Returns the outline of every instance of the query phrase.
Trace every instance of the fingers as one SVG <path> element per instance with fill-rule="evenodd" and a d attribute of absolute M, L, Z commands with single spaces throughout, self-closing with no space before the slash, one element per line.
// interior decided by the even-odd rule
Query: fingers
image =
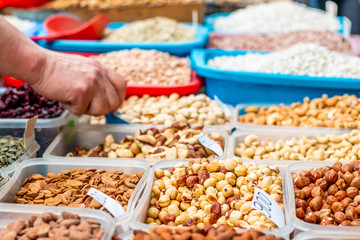
<path fill-rule="evenodd" d="M 108 75 L 111 82 L 115 88 L 117 92 L 118 97 L 120 102 L 119 104 L 123 104 L 122 103 L 125 99 L 126 94 L 126 90 L 127 82 L 123 76 L 122 76 L 117 72 L 109 68 Z M 118 105 L 117 107 L 119 107 Z"/>

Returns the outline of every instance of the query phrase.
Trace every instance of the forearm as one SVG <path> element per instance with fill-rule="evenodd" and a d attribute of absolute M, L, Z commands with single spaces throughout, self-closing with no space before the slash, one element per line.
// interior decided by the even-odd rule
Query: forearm
<path fill-rule="evenodd" d="M 33 84 L 35 83 L 41 74 L 44 65 L 46 60 L 46 50 L 40 47 L 10 24 L 6 22 L 6 20 L 0 16 L 0 75 L 6 75 L 21 79 L 26 82 Z"/>

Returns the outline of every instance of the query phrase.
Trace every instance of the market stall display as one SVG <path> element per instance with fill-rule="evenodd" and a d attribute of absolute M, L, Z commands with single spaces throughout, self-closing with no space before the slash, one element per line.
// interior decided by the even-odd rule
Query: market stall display
<path fill-rule="evenodd" d="M 32 21 L 26 20 L 21 19 L 15 16 L 11 16 L 5 15 L 1 17 L 4 17 L 6 21 L 7 21 L 14 26 L 19 30 L 25 33 L 26 32 L 32 29 L 36 26 L 36 23 Z"/>

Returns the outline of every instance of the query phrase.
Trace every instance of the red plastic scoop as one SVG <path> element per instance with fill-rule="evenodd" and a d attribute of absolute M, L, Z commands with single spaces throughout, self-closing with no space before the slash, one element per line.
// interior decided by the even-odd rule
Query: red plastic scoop
<path fill-rule="evenodd" d="M 25 0 L 27 1 L 21 0 L 0 0 L 0 9 L 4 8 L 5 7 L 23 8 L 30 8 L 39 7 L 49 1 L 47 0 Z"/>
<path fill-rule="evenodd" d="M 109 23 L 109 20 L 107 16 L 103 14 L 94 17 L 90 20 L 88 22 L 84 23 L 77 19 L 71 16 L 63 14 L 56 14 L 47 18 L 44 22 L 44 28 L 48 31 L 48 35 L 44 36 L 34 36 L 31 38 L 35 41 L 44 40 L 51 42 L 60 39 L 83 40 L 98 40 L 102 38 L 103 32 Z"/>

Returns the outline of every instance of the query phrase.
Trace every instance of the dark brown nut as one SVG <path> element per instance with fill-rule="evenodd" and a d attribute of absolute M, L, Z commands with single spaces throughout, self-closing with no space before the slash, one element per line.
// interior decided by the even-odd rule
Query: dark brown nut
<path fill-rule="evenodd" d="M 334 215 L 335 222 L 338 224 L 340 224 L 346 220 L 346 217 L 344 213 L 342 212 L 336 212 Z"/>
<path fill-rule="evenodd" d="M 231 202 L 236 200 L 240 200 L 240 197 L 238 196 L 232 196 L 228 198 L 227 197 L 226 204 L 230 206 Z"/>
<path fill-rule="evenodd" d="M 316 211 L 320 210 L 323 204 L 323 200 L 321 196 L 316 196 L 318 197 L 313 198 L 309 203 L 310 208 L 314 211 Z"/>
<path fill-rule="evenodd" d="M 318 168 L 314 168 L 310 170 L 311 177 L 310 177 L 312 182 L 316 182 L 316 180 L 323 177 L 323 175 L 321 171 L 322 170 L 316 169 Z"/>
<path fill-rule="evenodd" d="M 335 223 L 335 222 L 334 218 L 330 217 L 326 217 L 322 219 L 321 220 L 320 225 L 334 225 Z"/>
<path fill-rule="evenodd" d="M 299 175 L 294 181 L 294 183 L 298 188 L 302 188 L 310 184 L 310 179 L 307 177 Z"/>
<path fill-rule="evenodd" d="M 177 182 L 176 182 L 178 186 L 185 186 L 186 182 L 186 174 L 180 174 L 177 180 Z"/>
<path fill-rule="evenodd" d="M 329 171 L 325 173 L 325 178 L 327 182 L 332 183 L 336 182 L 338 178 L 338 175 L 336 171 L 332 169 L 330 170 Z"/>
<path fill-rule="evenodd" d="M 215 214 L 218 218 L 221 216 L 221 207 L 220 203 L 214 203 L 211 205 L 210 212 L 211 213 Z"/>
<path fill-rule="evenodd" d="M 172 167 L 168 168 L 168 170 L 172 175 L 175 170 L 175 167 Z"/>
<path fill-rule="evenodd" d="M 353 198 L 354 198 L 358 195 L 359 191 L 357 188 L 353 187 L 350 187 L 346 189 L 346 193 L 348 197 Z"/>
<path fill-rule="evenodd" d="M 205 181 L 209 178 L 210 178 L 210 173 L 206 170 L 201 170 L 201 172 L 200 170 L 198 174 L 199 182 L 199 183 L 203 185 Z"/>
<path fill-rule="evenodd" d="M 204 217 L 204 223 L 207 224 L 215 224 L 217 222 L 218 218 L 214 213 L 208 213 L 210 214 L 206 214 Z"/>
<path fill-rule="evenodd" d="M 336 202 L 331 205 L 331 209 L 333 212 L 334 213 L 338 212 L 342 212 L 344 211 L 344 207 L 340 202 Z"/>
<path fill-rule="evenodd" d="M 317 186 L 313 188 L 311 192 L 311 196 L 314 198 L 318 196 L 323 197 L 324 193 L 320 186 Z"/>
<path fill-rule="evenodd" d="M 170 214 L 166 214 L 163 221 L 164 224 L 167 225 L 171 222 L 174 222 L 175 220 L 175 219 L 174 215 Z"/>
<path fill-rule="evenodd" d="M 197 224 L 195 222 L 192 218 L 188 218 L 188 220 L 187 218 L 183 224 L 184 227 L 189 227 Z"/>
<path fill-rule="evenodd" d="M 329 184 L 325 179 L 321 178 L 322 179 L 318 179 L 315 184 L 317 186 L 318 186 L 324 191 L 327 189 Z"/>
<path fill-rule="evenodd" d="M 305 195 L 303 191 L 300 189 L 296 190 L 295 191 L 295 198 L 301 199 L 305 199 Z"/>
<path fill-rule="evenodd" d="M 352 181 L 350 185 L 352 187 L 356 187 L 354 188 L 360 189 L 360 177 L 355 177 Z"/>
<path fill-rule="evenodd" d="M 350 198 L 348 197 L 347 197 L 345 198 L 341 201 L 341 202 L 345 208 L 348 206 L 350 206 L 348 205 L 354 201 Z"/>
<path fill-rule="evenodd" d="M 329 195 L 333 195 L 337 193 L 335 192 L 338 192 L 339 189 L 338 188 L 335 184 L 332 184 L 328 189 L 328 191 Z"/>
<path fill-rule="evenodd" d="M 307 186 L 301 189 L 303 192 L 305 196 L 305 198 L 307 198 L 311 197 L 311 192 L 313 188 L 309 187 L 311 186 Z"/>
<path fill-rule="evenodd" d="M 356 220 L 351 221 L 351 226 L 360 226 L 360 219 L 356 219 Z"/>
<path fill-rule="evenodd" d="M 355 177 L 353 173 L 347 172 L 344 174 L 342 175 L 344 176 L 342 176 L 348 186 L 350 186 L 351 183 L 354 178 Z"/>
<path fill-rule="evenodd" d="M 305 213 L 303 209 L 304 208 L 297 208 L 296 211 L 296 216 L 301 219 L 303 219 L 305 217 Z"/>
<path fill-rule="evenodd" d="M 306 214 L 304 218 L 304 221 L 310 223 L 316 223 L 317 221 L 317 217 L 312 213 L 308 213 L 310 214 Z"/>
<path fill-rule="evenodd" d="M 337 162 L 333 164 L 332 168 L 337 172 L 341 170 L 342 164 L 341 162 Z"/>
<path fill-rule="evenodd" d="M 345 191 L 341 190 L 340 190 L 334 195 L 338 200 L 340 202 L 347 197 L 347 195 Z"/>
<path fill-rule="evenodd" d="M 338 202 L 338 200 L 335 196 L 329 195 L 331 196 L 328 196 L 326 201 L 329 206 L 331 206 L 334 202 Z"/>
<path fill-rule="evenodd" d="M 337 183 L 335 183 L 339 190 L 346 190 L 347 186 L 347 185 L 344 179 L 339 179 L 335 182 Z"/>
<path fill-rule="evenodd" d="M 186 185 L 190 188 L 192 188 L 194 185 L 199 183 L 199 180 L 198 176 L 190 176 L 186 178 Z"/>
<path fill-rule="evenodd" d="M 299 199 L 295 199 L 296 207 L 297 208 L 303 208 L 301 209 L 306 210 L 308 206 L 308 204 L 305 200 Z"/>

